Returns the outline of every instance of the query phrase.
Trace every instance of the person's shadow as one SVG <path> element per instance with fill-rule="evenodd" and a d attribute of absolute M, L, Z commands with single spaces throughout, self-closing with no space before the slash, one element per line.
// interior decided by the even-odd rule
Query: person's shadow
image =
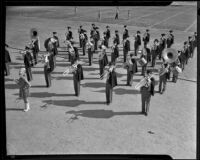
<path fill-rule="evenodd" d="M 103 105 L 107 104 L 103 101 L 94 101 L 88 102 L 88 101 L 73 99 L 75 100 L 46 100 L 42 101 L 46 104 L 44 105 L 52 105 L 61 106 L 72 107 L 76 107 L 82 104 L 85 105 L 85 104 L 88 105 L 105 104 Z"/>
<path fill-rule="evenodd" d="M 115 112 L 111 110 L 98 109 L 96 110 L 84 110 L 76 111 L 72 110 L 65 113 L 68 114 L 72 114 L 74 117 L 70 117 L 74 119 L 74 118 L 75 116 L 77 120 L 78 118 L 78 116 L 90 118 L 110 118 L 114 116 L 133 115 L 140 115 L 144 114 L 141 112 Z"/>

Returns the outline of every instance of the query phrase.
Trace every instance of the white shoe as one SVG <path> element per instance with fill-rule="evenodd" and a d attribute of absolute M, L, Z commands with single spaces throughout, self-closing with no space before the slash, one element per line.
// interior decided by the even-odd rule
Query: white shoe
<path fill-rule="evenodd" d="M 25 106 L 26 109 L 24 109 L 24 112 L 28 112 L 26 111 L 30 110 L 30 108 L 29 103 L 26 103 Z"/>

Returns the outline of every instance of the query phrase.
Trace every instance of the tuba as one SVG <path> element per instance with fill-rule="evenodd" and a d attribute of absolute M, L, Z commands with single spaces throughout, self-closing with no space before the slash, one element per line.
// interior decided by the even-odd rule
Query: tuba
<path fill-rule="evenodd" d="M 176 50 L 172 48 L 167 48 L 163 51 L 162 55 L 162 59 L 163 58 L 165 62 L 170 63 L 172 63 L 176 61 L 178 57 L 178 53 L 177 50 Z"/>

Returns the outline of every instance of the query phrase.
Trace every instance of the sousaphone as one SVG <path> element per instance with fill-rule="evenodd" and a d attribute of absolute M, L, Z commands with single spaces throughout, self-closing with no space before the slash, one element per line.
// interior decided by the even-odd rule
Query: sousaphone
<path fill-rule="evenodd" d="M 178 57 L 178 53 L 177 50 L 176 50 L 172 48 L 167 48 L 163 51 L 162 56 L 165 62 L 172 63 L 176 61 Z"/>
<path fill-rule="evenodd" d="M 37 38 L 39 34 L 37 29 L 36 28 L 32 28 L 30 31 L 30 35 L 31 39 L 36 39 Z"/>

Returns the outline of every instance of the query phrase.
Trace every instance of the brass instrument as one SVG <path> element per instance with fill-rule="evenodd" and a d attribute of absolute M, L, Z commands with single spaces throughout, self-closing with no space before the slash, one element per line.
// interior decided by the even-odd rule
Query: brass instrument
<path fill-rule="evenodd" d="M 76 71 L 77 69 L 78 64 L 85 64 L 85 62 L 78 61 L 71 66 L 67 67 L 65 71 L 63 72 L 63 76 L 67 76 L 67 75 Z"/>
<path fill-rule="evenodd" d="M 170 63 L 172 63 L 176 61 L 178 57 L 178 53 L 177 50 L 176 50 L 172 48 L 167 48 L 163 51 L 162 56 L 165 62 Z"/>
<path fill-rule="evenodd" d="M 151 83 L 151 79 L 153 76 L 153 74 L 152 74 L 148 76 L 147 76 L 140 80 L 140 81 L 135 87 L 135 89 L 139 90 L 141 87 L 146 86 L 144 87 L 149 87 L 150 83 Z"/>
<path fill-rule="evenodd" d="M 102 80 L 106 80 L 109 79 L 109 75 L 111 75 L 108 73 L 112 72 L 115 67 L 114 65 L 109 66 L 111 67 L 107 66 L 104 68 L 104 71 L 102 75 L 100 75 L 100 79 Z"/>
<path fill-rule="evenodd" d="M 37 39 L 39 34 L 37 29 L 36 28 L 32 28 L 30 31 L 30 35 L 31 39 Z"/>

